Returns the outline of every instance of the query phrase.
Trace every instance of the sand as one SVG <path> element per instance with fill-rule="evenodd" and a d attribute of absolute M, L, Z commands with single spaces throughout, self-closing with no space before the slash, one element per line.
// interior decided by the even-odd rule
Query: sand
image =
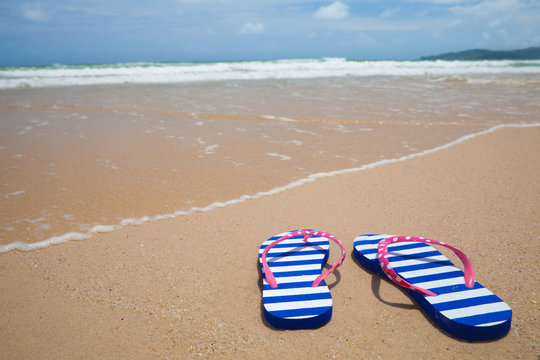
<path fill-rule="evenodd" d="M 189 114 L 181 112 L 112 107 L 49 105 L 0 106 L 3 115 L 0 121 L 0 197 L 4 198 L 0 205 L 0 246 L 15 242 L 33 243 L 73 232 L 85 234 L 96 225 L 116 225 L 126 218 L 136 219 L 188 210 L 195 206 L 202 207 L 217 201 L 224 201 L 269 190 L 314 173 L 352 168 L 384 158 L 392 158 L 422 151 L 495 125 L 476 120 L 466 124 L 453 124 L 449 121 L 420 125 L 403 121 L 377 122 L 310 118 L 283 121 L 269 116 L 253 116 L 224 113 Z M 19 97 L 38 92 L 45 98 L 48 89 L 30 89 Z M 62 101 L 69 103 L 77 100 L 65 95 Z"/>
<path fill-rule="evenodd" d="M 538 291 L 540 195 L 538 156 L 540 149 L 540 127 L 499 129 L 427 155 L 362 171 L 321 179 L 275 195 L 177 218 L 146 223 L 31 252 L 12 251 L 0 255 L 0 284 L 2 317 L 0 321 L 0 359 L 80 359 L 261 358 L 326 359 L 330 358 L 389 359 L 443 358 L 448 359 L 536 359 L 539 353 Z M 453 338 L 438 329 L 402 290 L 363 269 L 351 256 L 354 236 L 364 233 L 389 233 L 429 237 L 455 245 L 467 253 L 475 266 L 477 280 L 507 302 L 514 311 L 511 331 L 508 335 L 495 341 L 472 343 Z M 328 324 L 316 330 L 278 331 L 266 325 L 261 309 L 261 279 L 258 268 L 258 248 L 265 239 L 283 231 L 306 227 L 332 232 L 343 242 L 348 251 L 346 262 L 328 279 L 333 297 L 333 317 Z M 332 247 L 329 264 L 336 263 L 339 253 L 337 247 Z"/>
<path fill-rule="evenodd" d="M 2 89 L 0 96 L 0 246 L 16 242 L 35 243 L 74 232 L 85 235 L 98 225 L 117 225 L 125 219 L 174 213 L 272 189 L 316 173 L 353 168 L 385 158 L 389 159 L 415 153 L 451 142 L 465 135 L 503 124 L 527 124 L 540 122 L 540 112 L 537 105 L 540 94 L 534 74 L 498 81 L 440 81 L 431 77 L 324 77 L 316 79 L 271 79 L 256 81 L 219 81 L 167 84 L 134 84 Z"/>

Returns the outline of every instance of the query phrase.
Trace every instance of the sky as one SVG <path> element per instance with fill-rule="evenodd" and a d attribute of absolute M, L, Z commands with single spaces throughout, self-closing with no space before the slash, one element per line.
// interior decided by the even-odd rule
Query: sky
<path fill-rule="evenodd" d="M 223 61 L 289 59 L 333 57 L 374 60 L 389 59 L 417 59 L 422 56 L 479 48 L 495 50 L 509 50 L 540 45 L 540 0 L 360 0 L 356 1 L 262 0 L 48 0 L 39 1 L 0 0 L 0 65 L 96 64 L 100 63 L 171 61 Z"/>

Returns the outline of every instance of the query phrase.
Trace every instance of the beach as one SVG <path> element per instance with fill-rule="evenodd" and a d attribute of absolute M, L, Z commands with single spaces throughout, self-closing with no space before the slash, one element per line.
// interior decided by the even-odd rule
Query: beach
<path fill-rule="evenodd" d="M 539 354 L 538 289 L 540 194 L 538 157 L 540 145 L 537 76 L 472 77 L 470 82 L 454 76 L 391 77 L 336 77 L 301 79 L 243 79 L 164 84 L 100 84 L 0 89 L 3 217 L 0 260 L 3 318 L 0 322 L 1 359 L 234 358 L 353 358 L 410 359 L 414 358 L 535 359 Z M 463 249 L 473 262 L 477 280 L 509 304 L 513 311 L 512 328 L 507 336 L 493 341 L 470 343 L 452 337 L 440 330 L 403 290 L 364 269 L 351 255 L 355 236 L 380 233 L 430 237 Z M 266 323 L 262 311 L 258 248 L 267 238 L 300 227 L 330 232 L 341 240 L 348 252 L 344 264 L 327 279 L 333 298 L 333 317 L 328 324 L 316 330 L 278 331 Z M 329 265 L 339 260 L 339 248 L 331 246 Z M 456 257 L 440 250 L 458 264 Z"/>

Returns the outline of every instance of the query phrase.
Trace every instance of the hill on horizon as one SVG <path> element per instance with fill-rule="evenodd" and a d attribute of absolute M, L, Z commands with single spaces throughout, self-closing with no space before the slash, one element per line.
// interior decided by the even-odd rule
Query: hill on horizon
<path fill-rule="evenodd" d="M 530 47 L 528 48 L 513 50 L 496 50 L 474 49 L 458 52 L 453 52 L 432 56 L 425 56 L 420 58 L 420 60 L 536 60 L 540 59 L 540 47 Z"/>

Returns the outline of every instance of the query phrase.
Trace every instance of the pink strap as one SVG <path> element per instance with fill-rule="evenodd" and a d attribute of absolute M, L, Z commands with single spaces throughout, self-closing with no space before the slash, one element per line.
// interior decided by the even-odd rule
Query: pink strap
<path fill-rule="evenodd" d="M 312 284 L 312 287 L 316 287 L 323 281 L 325 277 L 339 267 L 343 262 L 345 258 L 346 254 L 345 249 L 343 245 L 336 237 L 329 233 L 319 231 L 309 230 L 296 230 L 298 231 L 291 232 L 276 240 L 270 244 L 266 247 L 262 254 L 262 261 L 265 277 L 267 281 L 271 288 L 277 288 L 277 283 L 267 263 L 266 257 L 269 250 L 275 245 L 284 240 L 289 239 L 295 236 L 300 235 L 304 235 L 303 241 L 307 241 L 309 237 L 314 236 L 319 236 L 327 238 L 332 240 L 340 246 L 341 250 L 341 256 L 339 261 L 327 271 L 317 277 Z"/>
<path fill-rule="evenodd" d="M 464 278 L 465 284 L 468 288 L 472 288 L 475 282 L 474 271 L 471 262 L 463 252 L 452 246 L 435 240 L 418 237 L 414 237 L 396 236 L 397 237 L 392 237 L 381 240 L 378 244 L 378 257 L 380 265 L 385 274 L 395 283 L 403 287 L 415 290 L 427 296 L 437 296 L 437 294 L 425 289 L 417 287 L 411 284 L 397 275 L 389 263 L 388 258 L 388 250 L 387 248 L 390 243 L 405 242 L 421 242 L 441 245 L 450 249 L 459 257 L 463 264 L 465 269 Z"/>

